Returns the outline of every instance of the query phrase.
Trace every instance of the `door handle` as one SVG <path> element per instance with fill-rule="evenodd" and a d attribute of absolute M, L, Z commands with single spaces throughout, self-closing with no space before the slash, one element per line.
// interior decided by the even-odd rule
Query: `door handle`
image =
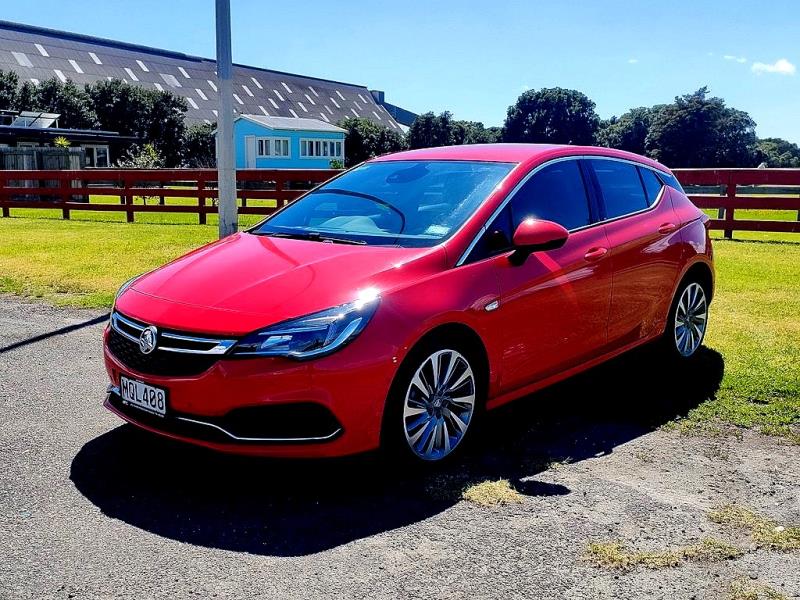
<path fill-rule="evenodd" d="M 659 234 L 668 234 L 673 232 L 677 229 L 677 225 L 671 222 L 667 222 L 660 225 L 657 230 Z"/>
<path fill-rule="evenodd" d="M 608 249 L 604 247 L 595 247 L 586 252 L 584 256 L 585 259 L 590 262 L 599 260 L 605 256 L 608 252 Z"/>

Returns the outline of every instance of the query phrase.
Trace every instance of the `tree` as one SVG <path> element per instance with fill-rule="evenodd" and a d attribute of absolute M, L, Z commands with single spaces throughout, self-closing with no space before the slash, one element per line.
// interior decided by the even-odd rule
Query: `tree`
<path fill-rule="evenodd" d="M 457 143 L 455 137 L 455 125 L 450 112 L 446 111 L 437 116 L 432 111 L 419 115 L 411 125 L 406 135 L 407 142 L 410 149 L 424 148 L 453 145 Z"/>
<path fill-rule="evenodd" d="M 702 87 L 694 93 L 676 97 L 674 103 L 666 105 L 653 116 L 645 142 L 646 150 L 650 156 L 672 167 L 742 167 L 753 166 L 757 162 L 755 123 L 747 113 L 726 106 L 723 99 L 715 97 L 708 97 L 708 87 Z"/>
<path fill-rule="evenodd" d="M 783 168 L 795 168 L 800 167 L 800 146 L 780 138 L 767 138 L 758 140 L 757 144 L 758 162 L 764 162 L 768 167 Z"/>
<path fill-rule="evenodd" d="M 183 141 L 183 158 L 182 162 L 183 166 L 195 168 L 216 168 L 215 140 L 215 125 L 211 124 L 190 125 L 186 130 Z"/>
<path fill-rule="evenodd" d="M 432 111 L 419 115 L 412 124 L 407 134 L 408 145 L 412 149 L 467 144 L 488 143 L 499 141 L 501 133 L 500 128 L 494 127 L 487 128 L 480 122 L 463 120 L 457 121 L 452 119 L 452 115 L 448 110 L 436 116 Z"/>
<path fill-rule="evenodd" d="M 19 85 L 19 78 L 16 72 L 12 71 L 4 71 L 0 70 L 0 109 L 5 110 L 13 110 L 18 109 L 18 105 L 19 95 L 18 91 Z"/>
<path fill-rule="evenodd" d="M 345 166 L 350 167 L 376 156 L 405 149 L 407 147 L 405 139 L 400 135 L 385 127 L 380 126 L 365 118 L 350 117 L 345 119 L 337 124 L 347 130 L 345 142 L 346 153 Z"/>
<path fill-rule="evenodd" d="M 121 168 L 132 169 L 149 169 L 160 168 L 164 166 L 163 158 L 153 144 L 147 143 L 141 146 L 137 145 L 131 146 L 126 152 L 124 156 L 117 161 L 117 166 Z"/>
<path fill-rule="evenodd" d="M 69 80 L 64 83 L 54 77 L 40 83 L 38 86 L 29 86 L 26 91 L 26 101 L 30 106 L 23 107 L 27 110 L 35 110 L 60 114 L 59 126 L 65 128 L 87 129 L 96 128 L 98 124 L 91 100 L 87 92 Z"/>
<path fill-rule="evenodd" d="M 508 108 L 507 115 L 503 131 L 503 140 L 509 142 L 580 144 L 593 144 L 599 125 L 599 118 L 595 111 L 595 103 L 580 91 L 558 88 L 544 88 L 538 91 L 530 90 L 520 95 L 516 103 Z"/>
<path fill-rule="evenodd" d="M 633 108 L 619 117 L 614 117 L 602 123 L 597 135 L 597 142 L 603 146 L 624 150 L 642 155 L 646 154 L 645 142 L 653 116 L 663 106 L 655 106 L 651 108 L 643 107 Z"/>
<path fill-rule="evenodd" d="M 186 100 L 167 91 L 148 90 L 116 80 L 98 82 L 86 86 L 86 92 L 96 113 L 99 126 L 107 130 L 116 131 L 123 135 L 133 135 L 151 143 L 163 158 L 165 166 L 172 167 L 179 165 L 182 159 L 184 138 L 186 132 L 185 115 L 187 108 Z"/>

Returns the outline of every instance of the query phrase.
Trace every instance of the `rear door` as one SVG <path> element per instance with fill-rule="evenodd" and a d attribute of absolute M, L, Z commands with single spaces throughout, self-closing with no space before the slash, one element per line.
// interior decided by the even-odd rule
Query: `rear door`
<path fill-rule="evenodd" d="M 612 296 L 608 332 L 609 348 L 621 347 L 657 334 L 663 331 L 665 317 L 672 299 L 673 288 L 680 269 L 681 247 L 676 218 L 669 197 L 668 190 L 650 168 L 617 159 L 594 158 L 588 160 L 601 203 L 605 232 L 610 245 L 613 270 Z"/>

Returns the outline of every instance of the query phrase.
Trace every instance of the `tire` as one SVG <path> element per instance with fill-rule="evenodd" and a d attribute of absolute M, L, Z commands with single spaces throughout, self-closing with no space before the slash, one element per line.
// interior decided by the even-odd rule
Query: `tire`
<path fill-rule="evenodd" d="M 669 356 L 678 360 L 686 360 L 692 357 L 702 345 L 708 324 L 709 292 L 696 277 L 683 280 L 676 293 L 669 312 L 666 328 L 661 341 L 662 346 Z"/>
<path fill-rule="evenodd" d="M 400 367 L 390 390 L 383 421 L 382 444 L 391 457 L 407 464 L 424 465 L 440 464 L 461 453 L 467 442 L 473 439 L 484 405 L 484 384 L 483 361 L 470 344 L 461 339 L 443 340 L 439 338 L 422 343 L 411 352 Z M 434 369 L 438 366 L 438 375 L 434 378 Z"/>

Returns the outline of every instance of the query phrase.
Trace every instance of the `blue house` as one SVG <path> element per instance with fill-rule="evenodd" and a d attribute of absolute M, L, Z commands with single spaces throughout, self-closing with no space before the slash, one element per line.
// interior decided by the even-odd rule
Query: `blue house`
<path fill-rule="evenodd" d="M 306 118 L 280 117 L 243 114 L 236 117 L 234 123 L 234 144 L 237 168 L 324 169 L 331 168 L 331 161 L 336 160 L 344 164 L 345 150 L 345 130 L 321 120 Z"/>

